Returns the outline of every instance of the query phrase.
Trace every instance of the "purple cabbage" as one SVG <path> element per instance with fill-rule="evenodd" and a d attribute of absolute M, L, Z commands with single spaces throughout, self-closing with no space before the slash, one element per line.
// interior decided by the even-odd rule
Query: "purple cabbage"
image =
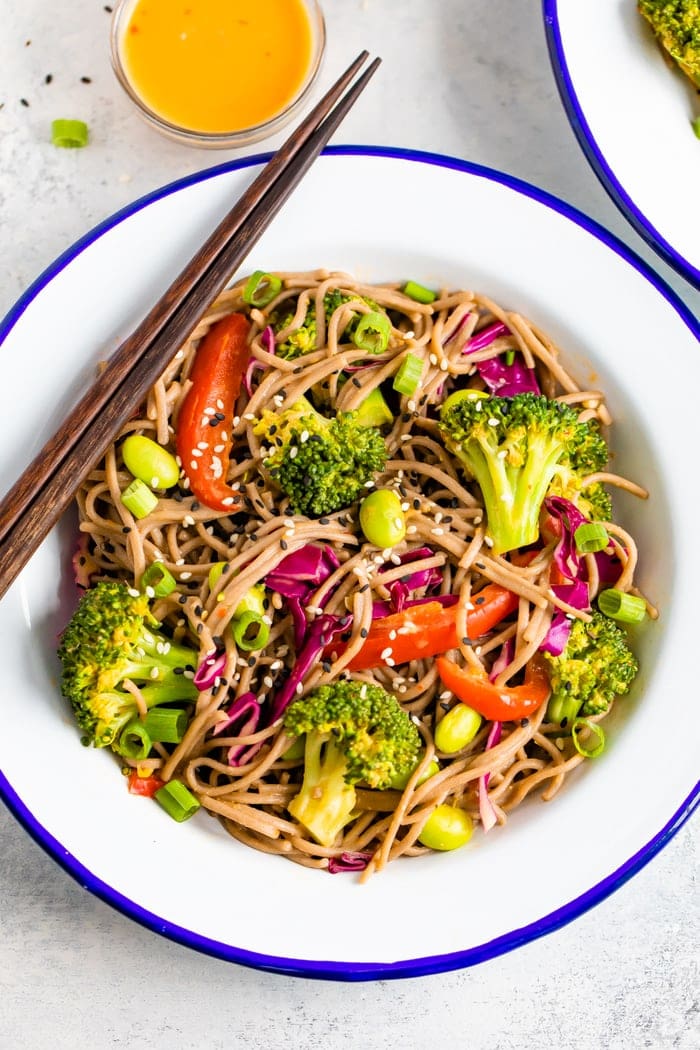
<path fill-rule="evenodd" d="M 372 858 L 372 854 L 360 852 L 344 852 L 338 857 L 331 857 L 329 861 L 327 870 L 329 874 L 335 874 L 347 872 L 355 872 L 365 870 Z"/>
<path fill-rule="evenodd" d="M 544 507 L 560 526 L 560 538 L 554 551 L 553 556 L 555 562 L 560 571 L 567 579 L 574 580 L 580 578 L 582 560 L 575 545 L 574 534 L 581 524 L 585 524 L 589 521 L 572 502 L 562 497 L 553 496 L 545 498 Z"/>
<path fill-rule="evenodd" d="M 193 683 L 198 690 L 203 691 L 212 687 L 215 683 L 216 678 L 221 676 L 226 665 L 226 652 L 222 650 L 220 651 L 215 651 L 204 658 L 197 669 L 193 679 Z"/>
<path fill-rule="evenodd" d="M 390 595 L 389 612 L 373 613 L 373 618 L 383 615 L 388 615 L 393 612 L 400 612 L 417 601 L 409 601 L 409 594 L 413 591 L 422 588 L 429 589 L 439 585 L 442 580 L 442 574 L 438 567 L 434 567 L 411 573 L 387 585 Z M 421 547 L 407 552 L 400 556 L 400 565 L 404 565 L 433 556 L 435 552 L 431 548 Z M 386 607 L 388 603 L 375 603 Z M 387 566 L 382 571 L 386 571 L 392 566 Z"/>
<path fill-rule="evenodd" d="M 304 609 L 312 592 L 326 580 L 341 563 L 331 546 L 308 544 L 302 548 L 285 557 L 265 578 L 265 586 L 284 597 L 294 625 L 294 641 L 297 651 L 301 649 L 305 638 L 308 626 Z M 326 596 L 323 604 L 328 601 L 332 592 Z"/>
<path fill-rule="evenodd" d="M 549 628 L 542 642 L 539 646 L 539 650 L 547 652 L 553 656 L 557 656 L 561 654 L 566 647 L 571 629 L 572 623 L 568 616 L 561 609 L 555 609 Z M 569 600 L 564 596 L 564 600 Z M 561 586 L 559 589 L 564 590 Z M 586 595 L 588 595 L 586 587 Z"/>
<path fill-rule="evenodd" d="M 497 817 L 494 806 L 488 795 L 488 785 L 491 773 L 487 772 L 478 779 L 478 796 L 480 817 L 485 834 L 497 823 Z M 499 721 L 494 721 L 486 741 L 485 751 L 495 747 L 500 741 L 503 724 Z"/>
<path fill-rule="evenodd" d="M 296 661 L 291 672 L 273 699 L 270 724 L 276 722 L 283 714 L 289 704 L 295 697 L 298 685 L 303 685 L 303 681 L 309 670 L 328 644 L 339 634 L 349 629 L 352 623 L 352 616 L 348 614 L 340 617 L 329 614 L 322 614 L 314 619 L 308 626 L 303 644 L 297 655 Z"/>
<path fill-rule="evenodd" d="M 260 720 L 261 708 L 255 695 L 251 692 L 246 692 L 236 699 L 227 710 L 227 719 L 217 724 L 213 730 L 213 735 L 220 735 L 228 730 L 237 736 L 243 737 L 252 735 L 257 729 Z M 227 760 L 229 765 L 237 767 L 243 765 L 252 760 L 262 746 L 263 740 L 250 745 L 234 745 L 229 748 Z"/>
<path fill-rule="evenodd" d="M 258 369 L 265 369 L 266 365 L 254 357 L 252 355 L 243 376 L 243 385 L 249 397 L 252 397 L 252 379 L 254 371 Z M 274 354 L 276 349 L 275 344 L 274 332 L 271 326 L 267 326 L 261 334 L 260 341 L 265 351 Z"/>
<path fill-rule="evenodd" d="M 502 397 L 513 397 L 519 394 L 528 393 L 541 394 L 534 370 L 527 367 L 519 357 L 515 357 L 512 363 L 508 364 L 500 354 L 488 360 L 475 363 L 477 370 L 490 392 Z M 462 354 L 471 354 L 485 349 L 501 336 L 511 334 L 506 325 L 499 321 L 487 326 L 469 339 Z"/>
<path fill-rule="evenodd" d="M 515 651 L 515 639 L 511 636 L 502 646 L 499 654 L 493 663 L 489 675 L 489 679 L 492 683 L 498 675 L 512 662 Z"/>

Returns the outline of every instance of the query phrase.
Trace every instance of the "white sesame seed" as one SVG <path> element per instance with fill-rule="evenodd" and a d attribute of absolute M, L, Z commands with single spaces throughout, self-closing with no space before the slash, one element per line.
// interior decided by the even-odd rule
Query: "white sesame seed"
<path fill-rule="evenodd" d="M 184 350 L 181 349 L 177 351 L 177 352 L 174 356 L 174 360 L 181 360 L 184 356 Z"/>
<path fill-rule="evenodd" d="M 429 359 L 431 364 L 435 366 L 438 364 L 438 358 L 436 354 L 435 353 L 431 353 Z"/>
<path fill-rule="evenodd" d="M 140 592 L 137 590 L 133 588 L 129 588 L 128 593 L 131 597 L 136 598 L 140 597 Z"/>
<path fill-rule="evenodd" d="M 188 514 L 183 517 L 183 526 L 195 526 L 195 519 L 190 515 Z"/>
<path fill-rule="evenodd" d="M 416 404 L 415 400 L 410 399 L 407 403 L 407 409 L 412 412 L 416 410 Z"/>
<path fill-rule="evenodd" d="M 487 536 L 485 536 L 484 541 L 486 545 L 490 548 L 492 548 L 494 544 L 494 542 L 492 538 Z"/>
<path fill-rule="evenodd" d="M 198 464 L 196 460 L 192 460 L 190 464 L 190 469 L 194 470 L 198 470 Z"/>
<path fill-rule="evenodd" d="M 390 559 L 393 564 L 397 566 L 401 565 L 401 558 L 397 553 L 396 555 L 395 553 L 391 555 L 391 559 Z"/>
<path fill-rule="evenodd" d="M 159 486 L 159 478 L 156 476 L 152 476 L 150 484 L 151 484 L 151 488 L 158 488 Z"/>
<path fill-rule="evenodd" d="M 234 498 L 232 497 L 225 497 L 222 501 L 222 505 L 228 506 L 232 505 L 234 502 Z"/>
<path fill-rule="evenodd" d="M 198 447 L 199 448 L 192 449 L 192 456 L 197 458 L 201 458 L 203 454 L 203 452 L 202 448 Z M 206 444 L 204 447 L 207 448 Z"/>
<path fill-rule="evenodd" d="M 402 502 L 401 507 L 402 511 L 407 512 L 410 508 L 410 504 L 407 502 Z"/>
<path fill-rule="evenodd" d="M 224 442 L 228 441 L 228 435 L 226 431 L 221 431 L 220 436 L 221 440 Z"/>
<path fill-rule="evenodd" d="M 442 521 L 443 516 L 442 512 L 438 511 L 435 515 L 435 523 L 438 524 Z"/>
<path fill-rule="evenodd" d="M 223 410 L 225 406 L 223 400 L 219 399 L 218 398 L 216 402 L 216 406 L 219 410 Z"/>
<path fill-rule="evenodd" d="M 443 359 L 440 364 L 440 369 L 444 372 L 448 371 L 449 364 L 447 360 Z"/>
<path fill-rule="evenodd" d="M 301 695 L 303 691 L 303 687 L 302 683 L 298 683 L 295 691 L 297 695 Z"/>
<path fill-rule="evenodd" d="M 215 409 L 211 407 L 206 407 L 203 411 L 204 415 L 208 417 L 215 415 Z"/>
<path fill-rule="evenodd" d="M 441 527 L 436 527 L 431 529 L 431 532 L 433 535 L 440 536 L 444 534 L 444 529 Z"/>
<path fill-rule="evenodd" d="M 401 436 L 401 441 L 409 441 L 413 438 L 411 434 L 404 434 L 402 435 Z"/>
<path fill-rule="evenodd" d="M 371 480 L 367 481 L 364 485 L 365 488 L 371 488 L 375 487 L 375 482 Z"/>
<path fill-rule="evenodd" d="M 157 667 L 153 667 L 150 672 L 150 678 L 153 679 L 158 679 L 159 675 L 159 670 Z"/>
<path fill-rule="evenodd" d="M 496 427 L 500 424 L 499 423 L 498 419 L 494 417 L 490 417 L 488 420 L 488 425 L 492 427 Z"/>
<path fill-rule="evenodd" d="M 233 424 L 234 428 L 239 426 L 238 425 L 240 424 L 241 420 L 239 416 L 234 416 L 233 420 Z"/>
<path fill-rule="evenodd" d="M 209 420 L 207 416 L 202 416 L 202 418 L 199 424 L 203 427 L 207 426 L 209 422 Z"/>
<path fill-rule="evenodd" d="M 216 453 L 224 452 L 225 448 L 225 444 L 217 444 L 217 445 L 213 447 L 213 451 Z"/>
<path fill-rule="evenodd" d="M 191 578 L 192 574 L 190 571 L 185 571 L 180 574 L 180 579 L 182 580 L 186 580 L 190 578 Z"/>
<path fill-rule="evenodd" d="M 394 641 L 397 635 L 397 631 L 392 629 L 389 633 L 389 639 Z"/>
<path fill-rule="evenodd" d="M 380 659 L 385 660 L 391 656 L 393 651 L 392 647 L 387 647 L 381 651 L 380 655 Z"/>
<path fill-rule="evenodd" d="M 367 692 L 367 687 L 366 683 L 361 686 L 360 693 L 360 697 L 365 700 Z"/>
<path fill-rule="evenodd" d="M 254 421 L 256 417 L 255 416 L 255 415 L 251 413 L 246 413 L 248 414 L 244 414 L 243 419 L 249 421 Z"/>
<path fill-rule="evenodd" d="M 415 525 L 409 525 L 406 530 L 408 535 L 414 535 L 417 531 L 417 526 Z"/>
<path fill-rule="evenodd" d="M 194 672 L 189 670 L 185 670 L 183 673 L 183 677 L 190 679 L 190 680 L 194 678 Z"/>
<path fill-rule="evenodd" d="M 452 695 L 452 694 L 449 690 L 445 690 L 439 694 L 439 699 L 442 700 L 449 700 Z"/>
<path fill-rule="evenodd" d="M 295 523 L 293 519 L 289 518 L 284 518 L 283 520 L 283 524 L 288 528 L 295 528 Z"/>
<path fill-rule="evenodd" d="M 290 459 L 292 459 L 296 457 L 298 453 L 298 449 L 297 446 L 292 446 L 290 449 L 289 453 Z"/>
<path fill-rule="evenodd" d="M 147 586 L 145 590 L 147 597 L 151 598 L 151 599 L 155 597 L 155 591 L 153 587 L 151 586 Z"/>
<path fill-rule="evenodd" d="M 303 430 L 300 436 L 300 441 L 301 443 L 305 443 L 309 438 L 309 434 L 308 430 Z"/>
<path fill-rule="evenodd" d="M 263 679 L 263 683 L 268 689 L 273 687 L 273 679 L 269 676 L 265 676 Z"/>

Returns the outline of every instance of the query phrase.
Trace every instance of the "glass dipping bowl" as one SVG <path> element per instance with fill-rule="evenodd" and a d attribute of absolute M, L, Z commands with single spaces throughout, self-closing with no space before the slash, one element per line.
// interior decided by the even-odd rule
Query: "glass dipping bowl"
<path fill-rule="evenodd" d="M 113 68 L 120 84 L 144 120 L 151 126 L 170 138 L 191 146 L 207 148 L 235 148 L 258 141 L 275 133 L 288 123 L 301 108 L 307 99 L 320 68 L 325 49 L 326 35 L 323 13 L 317 0 L 299 0 L 308 17 L 311 34 L 311 43 L 309 64 L 302 81 L 292 97 L 284 104 L 283 108 L 264 121 L 250 126 L 234 128 L 229 131 L 212 131 L 200 130 L 176 123 L 160 114 L 147 103 L 130 78 L 124 54 L 123 43 L 137 0 L 117 0 L 113 10 L 110 34 L 111 56 Z M 192 4 L 196 4 L 198 0 L 191 0 Z"/>

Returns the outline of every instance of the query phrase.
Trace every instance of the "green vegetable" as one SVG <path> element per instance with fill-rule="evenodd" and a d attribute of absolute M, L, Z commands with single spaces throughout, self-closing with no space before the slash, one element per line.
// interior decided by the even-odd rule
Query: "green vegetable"
<path fill-rule="evenodd" d="M 242 299 L 246 304 L 256 307 L 264 307 L 278 295 L 282 287 L 282 282 L 279 277 L 257 269 L 248 279 L 242 293 Z"/>
<path fill-rule="evenodd" d="M 538 539 L 540 509 L 559 468 L 587 470 L 595 463 L 598 470 L 607 459 L 607 448 L 597 429 L 592 424 L 579 422 L 576 412 L 566 404 L 528 393 L 509 398 L 493 397 L 468 391 L 460 391 L 447 398 L 441 410 L 440 427 L 448 448 L 456 457 L 470 477 L 474 477 L 480 486 L 487 518 L 487 536 L 492 542 L 494 554 L 499 554 L 531 544 Z"/>
<path fill-rule="evenodd" d="M 375 387 L 360 404 L 356 411 L 356 420 L 361 426 L 372 427 L 379 427 L 392 424 L 394 417 L 385 399 L 380 387 Z"/>
<path fill-rule="evenodd" d="M 416 282 L 409 280 L 404 285 L 401 290 L 405 295 L 417 302 L 424 304 L 429 304 L 433 302 L 437 299 L 437 293 Z"/>
<path fill-rule="evenodd" d="M 575 748 L 583 757 L 590 758 L 598 757 L 604 751 L 606 744 L 606 739 L 604 731 L 602 727 L 584 718 L 576 718 L 572 724 L 571 733 L 572 738 Z M 592 746 L 588 747 L 581 742 L 580 735 L 582 729 L 593 735 L 595 742 Z"/>
<path fill-rule="evenodd" d="M 403 395 L 410 396 L 416 392 L 421 380 L 423 368 L 423 362 L 421 358 L 412 353 L 408 353 L 404 358 L 393 380 L 393 389 Z"/>
<path fill-rule="evenodd" d="M 135 479 L 121 494 L 121 500 L 124 505 L 132 514 L 135 518 L 140 519 L 145 518 L 154 510 L 158 503 L 158 499 L 152 491 L 139 479 Z"/>
<path fill-rule="evenodd" d="M 319 414 L 306 399 L 302 398 L 288 410 L 280 413 L 265 410 L 253 430 L 256 434 L 266 439 L 270 448 L 264 463 L 272 478 L 288 497 L 294 513 L 318 517 L 346 507 L 357 500 L 376 473 L 384 469 L 387 454 L 384 439 L 378 429 L 361 425 L 355 412 L 343 413 L 330 419 Z"/>
<path fill-rule="evenodd" d="M 309 303 L 304 320 L 299 327 L 290 332 L 283 342 L 277 344 L 276 349 L 277 355 L 285 359 L 293 359 L 316 349 L 317 323 L 314 303 Z M 367 298 L 354 294 L 345 294 L 336 289 L 327 292 L 324 297 L 324 313 L 327 326 L 336 310 L 342 306 L 355 301 L 363 302 L 373 310 L 379 310 L 378 304 Z M 274 312 L 270 319 L 276 333 L 291 327 L 296 311 L 296 302 L 292 309 L 287 309 L 285 313 Z M 359 319 L 359 314 L 355 314 L 347 323 L 344 329 L 339 334 L 339 338 L 351 338 Z"/>
<path fill-rule="evenodd" d="M 425 846 L 434 850 L 447 851 L 459 848 L 464 845 L 470 840 L 473 830 L 472 820 L 464 810 L 447 804 L 442 804 L 436 807 L 426 822 L 419 836 L 419 842 Z"/>
<path fill-rule="evenodd" d="M 149 710 L 142 724 L 152 742 L 170 743 L 175 744 L 182 740 L 189 721 L 186 711 L 179 708 L 156 707 Z"/>
<path fill-rule="evenodd" d="M 574 534 L 574 539 L 577 551 L 582 554 L 599 552 L 606 549 L 609 543 L 609 535 L 603 524 L 590 522 L 580 525 L 576 530 Z"/>
<path fill-rule="evenodd" d="M 160 562 L 154 562 L 146 569 L 141 578 L 141 587 L 145 592 L 147 588 L 151 588 L 155 597 L 164 597 L 169 595 L 175 590 L 177 585 L 175 579 L 166 567 Z"/>
<path fill-rule="evenodd" d="M 132 474 L 153 489 L 169 489 L 178 483 L 180 469 L 174 456 L 156 442 L 144 435 L 132 434 L 125 439 L 121 447 L 124 464 Z"/>
<path fill-rule="evenodd" d="M 61 148 L 81 148 L 87 145 L 89 136 L 88 125 L 81 120 L 69 119 L 57 119 L 52 121 L 51 130 L 52 145 Z"/>
<path fill-rule="evenodd" d="M 121 684 L 128 678 L 137 685 L 148 707 L 197 698 L 198 692 L 191 679 L 183 673 L 188 668 L 193 672 L 197 664 L 198 654 L 190 647 L 175 643 L 159 630 L 159 624 L 151 614 L 148 599 L 116 581 L 104 581 L 85 592 L 76 611 L 61 637 L 58 654 L 62 664 L 61 690 L 64 696 L 70 701 L 77 721 L 89 741 L 98 747 L 113 746 L 121 731 L 138 713 L 135 697 Z"/>
<path fill-rule="evenodd" d="M 391 333 L 391 323 L 386 313 L 373 311 L 368 313 L 362 314 L 358 321 L 351 339 L 358 348 L 374 354 L 382 353 L 387 349 Z"/>
<path fill-rule="evenodd" d="M 263 584 L 256 584 L 243 597 L 236 608 L 232 621 L 231 628 L 237 647 L 243 651 L 256 651 L 264 648 L 269 639 L 270 631 L 270 625 L 265 621 L 266 611 L 266 591 Z"/>
<path fill-rule="evenodd" d="M 694 133 L 696 137 L 700 138 L 700 116 L 697 116 L 691 123 Z"/>
<path fill-rule="evenodd" d="M 392 789 L 401 791 L 405 790 L 409 780 L 413 773 L 415 765 L 413 769 L 392 778 L 389 785 Z M 440 771 L 440 767 L 438 761 L 433 759 L 418 779 L 415 786 L 419 786 Z"/>
<path fill-rule="evenodd" d="M 460 702 L 450 709 L 436 726 L 434 736 L 436 748 L 445 754 L 455 754 L 467 746 L 478 733 L 482 720 L 478 712 L 467 705 Z"/>
<path fill-rule="evenodd" d="M 298 793 L 288 805 L 289 812 L 323 845 L 330 847 L 343 827 L 353 819 L 356 799 L 354 785 L 361 781 L 371 788 L 381 789 L 389 786 L 394 778 L 404 775 L 415 768 L 422 740 L 409 715 L 403 710 L 396 699 L 379 686 L 351 680 L 318 687 L 306 696 L 291 703 L 284 716 L 284 730 L 295 736 L 306 735 L 303 782 Z"/>
<path fill-rule="evenodd" d="M 154 793 L 154 797 L 171 818 L 178 822 L 182 822 L 190 818 L 200 807 L 200 803 L 184 784 L 176 780 L 172 780 Z"/>
<path fill-rule="evenodd" d="M 406 534 L 406 520 L 399 496 L 395 491 L 388 489 L 375 489 L 361 501 L 359 515 L 360 525 L 367 541 L 381 548 L 391 548 L 404 539 Z"/>
<path fill-rule="evenodd" d="M 606 616 L 619 621 L 632 624 L 641 623 L 646 617 L 646 604 L 643 598 L 619 590 L 615 588 L 602 590 L 598 596 L 598 606 L 601 612 Z"/>
<path fill-rule="evenodd" d="M 624 631 L 600 612 L 594 610 L 590 623 L 577 620 L 573 623 L 566 647 L 559 656 L 543 653 L 548 666 L 551 690 L 546 719 L 564 726 L 570 725 L 579 714 L 588 716 L 606 712 L 614 699 L 627 693 L 638 671 L 638 662 L 628 646 Z"/>
<path fill-rule="evenodd" d="M 696 0 L 638 0 L 639 11 L 648 21 L 660 44 L 675 61 L 683 72 L 689 77 L 696 87 L 700 89 L 700 3 Z"/>
<path fill-rule="evenodd" d="M 142 760 L 147 757 L 151 749 L 152 741 L 147 729 L 138 717 L 128 723 L 121 732 L 116 749 L 124 758 L 135 760 Z"/>

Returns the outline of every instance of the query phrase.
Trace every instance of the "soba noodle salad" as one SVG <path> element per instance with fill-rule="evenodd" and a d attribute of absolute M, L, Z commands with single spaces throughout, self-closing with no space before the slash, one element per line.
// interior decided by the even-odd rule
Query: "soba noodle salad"
<path fill-rule="evenodd" d="M 322 270 L 306 273 L 253 273 L 223 293 L 79 490 L 80 539 L 73 566 L 83 596 L 60 641 L 62 687 L 88 745 L 113 749 L 131 793 L 155 798 L 176 821 L 205 808 L 239 843 L 329 872 L 361 871 L 363 879 L 397 858 L 460 848 L 477 832 L 498 834 L 514 809 L 533 792 L 550 801 L 573 770 L 605 749 L 604 720 L 639 670 L 631 639 L 635 624 L 657 613 L 635 584 L 637 550 L 633 536 L 615 520 L 612 494 L 620 488 L 644 500 L 647 491 L 610 470 L 607 440 L 611 419 L 602 390 L 580 388 L 545 332 L 519 314 L 469 290 L 429 289 L 414 281 L 368 286 L 347 274 Z"/>

